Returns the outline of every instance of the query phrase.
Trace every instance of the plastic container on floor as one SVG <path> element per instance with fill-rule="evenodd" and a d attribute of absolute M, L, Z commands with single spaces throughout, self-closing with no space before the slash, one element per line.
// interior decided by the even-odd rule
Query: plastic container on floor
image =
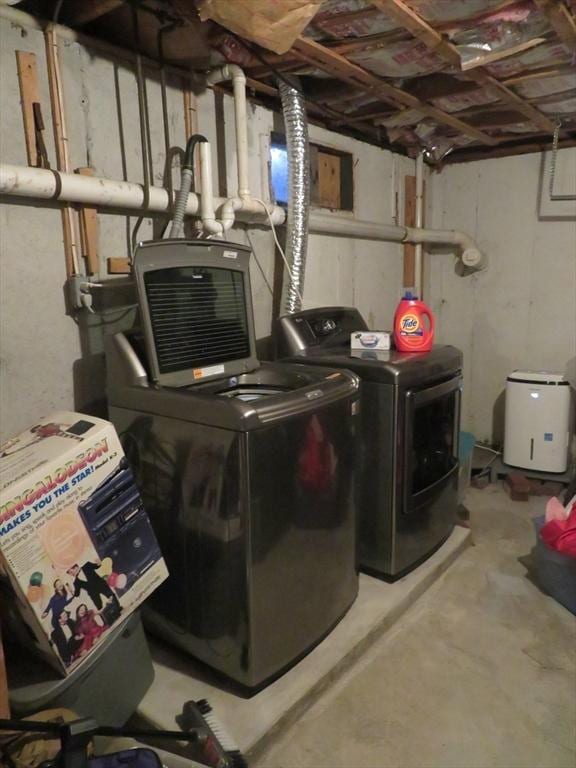
<path fill-rule="evenodd" d="M 64 708 L 72 710 L 82 717 L 92 717 L 101 725 L 118 727 L 123 725 L 135 711 L 154 678 L 153 666 L 139 613 L 135 612 L 110 633 L 84 664 L 65 678 L 59 677 L 52 668 L 26 651 L 16 656 L 7 652 L 10 704 L 13 715 L 23 717 L 43 709 Z"/>
<path fill-rule="evenodd" d="M 534 566 L 534 578 L 541 589 L 572 613 L 576 615 L 576 558 L 570 557 L 557 552 L 546 545 L 539 536 L 546 519 L 542 516 L 533 520 L 537 538 L 536 544 L 533 550 Z"/>

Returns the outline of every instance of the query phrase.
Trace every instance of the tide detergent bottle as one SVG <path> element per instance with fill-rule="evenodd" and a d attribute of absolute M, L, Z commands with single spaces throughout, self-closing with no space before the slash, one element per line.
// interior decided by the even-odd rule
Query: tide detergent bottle
<path fill-rule="evenodd" d="M 408 291 L 400 301 L 395 313 L 394 322 L 394 338 L 396 349 L 405 352 L 422 352 L 429 351 L 433 344 L 435 323 L 433 315 L 426 304 Z"/>

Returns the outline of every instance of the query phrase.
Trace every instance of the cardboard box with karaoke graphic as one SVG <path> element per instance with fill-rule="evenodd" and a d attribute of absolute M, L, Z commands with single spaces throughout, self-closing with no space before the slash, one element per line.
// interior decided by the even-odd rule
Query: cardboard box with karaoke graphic
<path fill-rule="evenodd" d="M 105 637 L 110 628 L 124 620 L 168 576 L 165 564 L 114 427 L 106 421 L 72 412 L 62 412 L 51 415 L 0 447 L 0 575 L 4 596 L 4 609 L 24 620 L 27 630 L 23 635 L 54 666 L 67 673 L 76 668 Z"/>

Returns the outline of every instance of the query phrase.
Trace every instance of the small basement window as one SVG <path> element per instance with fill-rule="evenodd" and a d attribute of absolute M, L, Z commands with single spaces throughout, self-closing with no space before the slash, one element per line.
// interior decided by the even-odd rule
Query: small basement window
<path fill-rule="evenodd" d="M 311 143 L 310 154 L 311 204 L 319 207 L 340 210 L 353 211 L 353 154 Z M 273 132 L 271 139 L 270 160 L 270 173 L 272 190 L 276 204 L 286 204 L 288 199 L 288 163 L 285 136 Z"/>

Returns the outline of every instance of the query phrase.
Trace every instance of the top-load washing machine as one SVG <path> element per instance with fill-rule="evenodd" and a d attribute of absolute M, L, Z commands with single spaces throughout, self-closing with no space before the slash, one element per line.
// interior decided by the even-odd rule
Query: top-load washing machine
<path fill-rule="evenodd" d="M 144 620 L 153 631 L 245 687 L 255 690 L 282 672 L 324 637 L 345 613 L 357 595 L 355 492 L 355 453 L 359 404 L 359 378 L 350 372 L 300 365 L 258 362 L 256 358 L 249 276 L 249 250 L 244 246 L 218 241 L 165 240 L 140 244 L 133 261 L 141 314 L 141 334 L 116 334 L 106 340 L 109 409 L 132 466 L 171 576 L 145 605 Z"/>
<path fill-rule="evenodd" d="M 369 330 L 360 313 L 354 308 L 332 307 L 307 310 L 280 318 L 275 329 L 275 340 L 278 358 L 353 371 L 361 377 L 361 439 L 359 451 L 359 563 L 361 570 L 386 579 L 395 579 L 412 569 L 438 548 L 451 532 L 456 520 L 462 354 L 453 346 L 436 346 L 427 353 L 401 353 L 396 351 L 350 350 L 350 333 Z"/>

